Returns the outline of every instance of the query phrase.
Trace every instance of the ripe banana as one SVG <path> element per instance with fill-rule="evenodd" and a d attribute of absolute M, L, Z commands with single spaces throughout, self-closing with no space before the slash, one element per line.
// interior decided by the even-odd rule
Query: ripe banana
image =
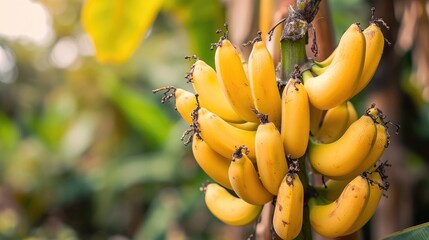
<path fill-rule="evenodd" d="M 364 63 L 365 55 L 365 38 L 360 28 L 357 24 L 352 24 L 346 31 L 341 38 L 334 57 L 331 63 L 324 73 L 318 76 L 313 77 L 310 70 L 304 71 L 302 75 L 304 81 L 304 85 L 307 91 L 310 102 L 317 108 L 323 110 L 327 110 L 336 106 L 346 101 L 352 97 L 352 94 L 357 85 L 361 75 Z"/>
<path fill-rule="evenodd" d="M 239 116 L 246 121 L 251 122 L 258 122 L 258 119 L 256 115 L 253 111 L 255 108 L 249 81 L 248 80 L 240 57 L 238 52 L 228 39 L 223 39 L 218 45 L 215 55 L 215 63 L 216 71 L 218 75 L 218 79 L 225 95 L 232 107 Z"/>
<path fill-rule="evenodd" d="M 227 158 L 231 159 L 232 154 L 236 149 L 237 146 L 246 145 L 249 150 L 249 156 L 253 161 L 255 158 L 255 139 L 256 131 L 249 131 L 234 127 L 215 114 L 202 107 L 198 111 L 198 116 L 197 120 L 199 128 L 200 134 L 206 143 L 214 150 L 223 156 Z"/>
<path fill-rule="evenodd" d="M 387 130 L 385 126 L 377 123 L 376 126 L 377 133 L 376 134 L 376 138 L 374 143 L 369 153 L 366 157 L 362 164 L 357 168 L 355 169 L 354 174 L 355 175 L 360 174 L 375 165 L 378 160 L 380 159 L 383 154 L 385 149 L 386 149 L 388 138 L 387 134 Z"/>
<path fill-rule="evenodd" d="M 192 124 L 192 118 L 191 114 L 194 109 L 198 106 L 195 94 L 192 93 L 183 89 L 170 86 L 168 87 L 163 87 L 152 91 L 155 93 L 162 91 L 165 91 L 161 101 L 161 103 L 164 103 L 168 101 L 173 97 L 175 98 L 175 108 L 179 113 L 184 120 L 189 124 Z"/>
<path fill-rule="evenodd" d="M 363 227 L 371 218 L 374 214 L 376 210 L 380 200 L 383 194 L 383 188 L 378 184 L 383 184 L 383 181 L 381 176 L 379 172 L 372 172 L 368 177 L 373 181 L 370 181 L 370 193 L 368 201 L 363 211 L 358 218 L 353 224 L 347 231 L 345 234 L 348 235 L 357 231 Z"/>
<path fill-rule="evenodd" d="M 347 104 L 349 119 L 348 124 L 347 122 L 347 126 L 349 126 L 354 122 L 356 121 L 358 117 L 357 112 L 352 102 L 348 101 Z"/>
<path fill-rule="evenodd" d="M 320 128 L 323 118 L 326 113 L 326 110 L 322 110 L 318 109 L 315 107 L 310 103 L 309 105 L 310 113 L 310 131 L 312 136 L 316 135 L 318 132 Z"/>
<path fill-rule="evenodd" d="M 245 130 L 252 131 L 256 131 L 257 127 L 258 129 L 259 123 L 249 122 L 238 123 L 235 123 L 227 122 L 231 125 L 237 128 L 239 128 Z"/>
<path fill-rule="evenodd" d="M 320 62 L 316 61 L 313 61 L 315 65 L 312 65 L 319 68 L 320 69 L 326 69 L 326 67 L 328 67 L 332 62 L 332 61 L 334 58 L 337 51 L 337 47 L 327 58 Z"/>
<path fill-rule="evenodd" d="M 256 131 L 255 143 L 256 159 L 259 174 L 261 181 L 266 189 L 273 195 L 277 195 L 279 188 L 280 184 L 287 172 L 288 168 L 286 158 L 284 152 L 282 139 L 280 133 L 274 124 L 274 123 L 263 120 L 261 122 Z"/>
<path fill-rule="evenodd" d="M 197 134 L 194 133 L 192 143 L 192 150 L 194 157 L 196 161 L 206 174 L 215 181 L 228 189 L 232 189 L 229 179 L 228 172 L 229 166 L 231 162 L 230 158 L 226 158 L 222 156 L 213 150 L 206 142 L 199 138 Z"/>
<path fill-rule="evenodd" d="M 180 88 L 176 88 L 175 93 L 176 109 L 185 121 L 189 124 L 193 123 L 192 122 L 191 112 L 197 107 L 197 103 L 195 94 Z"/>
<path fill-rule="evenodd" d="M 371 23 L 363 32 L 365 39 L 365 57 L 363 69 L 362 74 L 354 91 L 353 92 L 352 97 L 356 95 L 366 87 L 371 80 L 377 68 L 383 52 L 384 46 L 384 37 L 380 29 L 376 23 Z M 321 62 L 314 61 L 315 64 L 311 67 L 311 71 L 317 75 L 317 76 L 323 74 L 329 67 L 336 53 L 335 50 L 328 58 Z"/>
<path fill-rule="evenodd" d="M 319 130 L 314 136 L 319 142 L 324 143 L 330 143 L 339 139 L 344 133 L 347 130 L 349 117 L 348 106 L 347 102 L 345 102 L 327 111 Z"/>
<path fill-rule="evenodd" d="M 332 238 L 343 236 L 350 228 L 363 212 L 365 207 L 367 204 L 370 193 L 370 187 L 368 182 L 366 179 L 359 175 L 350 182 L 344 189 L 338 199 L 327 204 L 318 203 L 315 198 L 310 198 L 308 203 L 310 214 L 310 223 L 314 231 L 315 231 L 322 236 Z"/>
<path fill-rule="evenodd" d="M 273 60 L 270 53 L 266 47 L 264 42 L 260 41 L 254 43 L 252 51 L 249 57 L 248 68 L 249 76 L 249 80 L 255 107 L 258 112 L 268 115 L 270 121 L 274 123 L 278 127 L 280 127 L 281 121 L 281 99 L 278 87 L 277 86 L 275 69 Z"/>
<path fill-rule="evenodd" d="M 276 233 L 283 239 L 287 240 L 291 239 L 295 239 L 299 234 L 302 228 L 303 216 L 304 195 L 304 191 L 303 186 L 298 176 L 299 175 L 295 175 L 290 185 L 286 179 L 291 176 L 287 175 L 282 181 L 279 189 L 274 212 L 273 217 L 273 226 Z"/>
<path fill-rule="evenodd" d="M 290 154 L 293 159 L 301 158 L 305 153 L 307 148 L 310 130 L 310 113 L 308 97 L 306 90 L 299 80 L 292 78 L 290 78 L 282 93 L 282 123 L 281 134 L 283 141 L 285 154 Z"/>
<path fill-rule="evenodd" d="M 258 174 L 252 162 L 247 155 L 247 150 L 245 146 L 241 146 L 234 152 L 232 161 L 229 167 L 229 179 L 233 189 L 238 196 L 245 201 L 251 204 L 258 205 L 262 205 L 272 200 L 273 196 L 263 185 L 259 178 Z"/>
<path fill-rule="evenodd" d="M 341 180 L 350 178 L 356 168 L 362 164 L 371 149 L 376 137 L 376 129 L 375 124 L 371 117 L 364 115 L 354 122 L 338 140 L 328 144 L 318 143 L 313 139 L 310 140 L 308 156 L 312 167 L 319 173 L 332 179 Z"/>
<path fill-rule="evenodd" d="M 352 95 L 353 97 L 357 94 L 368 85 L 374 74 L 378 66 L 383 52 L 384 46 L 384 37 L 382 32 L 378 26 L 374 23 L 371 23 L 363 32 L 365 39 L 366 44 L 365 57 L 363 71 L 357 86 L 354 91 Z"/>
<path fill-rule="evenodd" d="M 262 210 L 263 206 L 261 205 L 253 205 L 248 203 L 241 199 L 234 196 L 226 190 L 226 189 L 215 183 L 211 183 L 206 186 L 202 189 L 205 191 L 205 202 L 207 206 L 211 213 L 224 223 L 235 226 L 242 226 L 247 225 L 255 221 L 259 216 Z"/>
<path fill-rule="evenodd" d="M 228 101 L 225 96 L 217 78 L 217 75 L 214 69 L 201 60 L 197 60 L 194 65 L 192 70 L 192 84 L 195 90 L 199 95 L 199 100 L 200 104 L 226 121 L 233 123 L 243 123 L 245 120 L 241 119 L 233 109 Z"/>

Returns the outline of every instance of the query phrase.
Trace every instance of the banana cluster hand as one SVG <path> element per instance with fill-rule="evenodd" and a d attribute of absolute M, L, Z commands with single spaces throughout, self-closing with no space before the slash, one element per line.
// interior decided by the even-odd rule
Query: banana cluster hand
<path fill-rule="evenodd" d="M 176 109 L 190 126 L 182 138 L 189 137 L 184 144 L 192 142 L 192 151 L 197 163 L 214 182 L 204 186 L 206 204 L 211 213 L 226 224 L 237 225 L 246 225 L 256 220 L 265 204 L 272 201 L 275 206 L 272 223 L 276 234 L 283 239 L 294 239 L 300 234 L 304 218 L 304 208 L 308 205 L 312 228 L 321 235 L 327 237 L 337 237 L 356 232 L 371 218 L 386 187 L 384 174 L 375 166 L 390 142 L 385 116 L 374 104 L 360 117 L 350 99 L 361 91 L 371 80 L 383 52 L 384 40 L 382 33 L 376 24 L 372 24 L 363 31 L 358 24 L 352 24 L 343 35 L 335 51 L 325 60 L 320 62 L 310 61 L 309 69 L 302 69 L 298 66 L 289 79 L 282 84 L 277 84 L 275 68 L 271 55 L 259 37 L 251 41 L 253 47 L 247 63 L 224 34 L 216 45 L 215 68 L 211 67 L 202 60 L 197 59 L 186 76 L 196 94 L 180 88 L 170 87 L 160 88 L 153 92 L 165 90 L 162 102 L 174 97 Z M 328 178 L 324 186 L 314 186 L 302 177 L 310 172 Z M 308 160 L 309 169 L 298 172 L 297 159 L 301 162 Z"/>
<path fill-rule="evenodd" d="M 374 214 L 380 200 L 383 195 L 383 191 L 387 190 L 388 186 L 384 172 L 384 168 L 386 167 L 386 163 L 382 163 L 376 168 L 372 172 L 366 171 L 351 180 L 329 180 L 323 188 L 323 186 L 315 187 L 318 197 L 313 197 L 308 201 L 310 212 L 310 222 L 314 231 L 325 237 L 334 238 L 349 235 L 361 229 L 370 219 Z"/>

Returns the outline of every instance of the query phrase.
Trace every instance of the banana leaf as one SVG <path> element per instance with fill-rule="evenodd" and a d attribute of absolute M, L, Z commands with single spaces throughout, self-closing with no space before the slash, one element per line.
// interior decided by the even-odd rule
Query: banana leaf
<path fill-rule="evenodd" d="M 387 240 L 414 240 L 429 239 L 429 222 L 411 227 L 398 232 L 392 234 L 382 239 Z"/>

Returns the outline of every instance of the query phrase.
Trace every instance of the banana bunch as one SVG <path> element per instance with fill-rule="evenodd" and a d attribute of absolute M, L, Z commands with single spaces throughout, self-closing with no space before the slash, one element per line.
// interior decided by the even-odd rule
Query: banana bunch
<path fill-rule="evenodd" d="M 357 176 L 351 180 L 345 181 L 339 181 L 333 180 L 328 183 L 325 191 L 319 191 L 318 197 L 311 197 L 308 202 L 310 214 L 309 216 L 312 229 L 320 235 L 325 237 L 334 238 L 349 235 L 361 229 L 370 219 L 375 212 L 384 190 L 387 190 L 388 186 L 384 172 L 384 166 L 382 163 L 374 172 L 367 171 Z"/>
<path fill-rule="evenodd" d="M 163 102 L 175 97 L 175 108 L 189 125 L 182 138 L 187 144 L 192 142 L 192 151 L 197 163 L 213 181 L 203 187 L 206 205 L 212 214 L 225 223 L 237 226 L 250 224 L 258 218 L 264 205 L 271 202 L 275 205 L 272 222 L 276 234 L 283 239 L 294 239 L 301 233 L 304 216 L 304 207 L 308 205 L 310 222 L 314 231 L 325 237 L 338 237 L 358 231 L 372 216 L 386 187 L 385 176 L 381 170 L 385 165 L 374 167 L 389 143 L 388 123 L 380 109 L 373 105 L 360 117 L 350 99 L 361 91 L 371 80 L 383 52 L 384 38 L 378 26 L 373 23 L 362 31 L 358 24 L 353 24 L 345 31 L 335 51 L 326 60 L 319 62 L 309 60 L 310 67 L 301 71 L 299 67 L 284 84 L 278 84 L 273 59 L 260 36 L 251 41 L 253 47 L 248 61 L 243 60 L 242 55 L 227 38 L 226 33 L 215 45 L 215 69 L 193 55 L 195 62 L 186 76 L 195 93 L 180 88 L 170 87 L 160 88 L 153 92 L 164 91 Z M 307 176 L 310 172 L 328 178 L 325 186 L 315 186 L 308 182 Z M 306 162 L 301 167 L 310 169 L 300 171 L 299 164 Z"/>

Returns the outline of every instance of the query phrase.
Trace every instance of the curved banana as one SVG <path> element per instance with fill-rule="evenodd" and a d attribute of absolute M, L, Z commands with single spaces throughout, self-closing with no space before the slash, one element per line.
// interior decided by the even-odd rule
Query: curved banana
<path fill-rule="evenodd" d="M 380 61 L 381 57 L 383 53 L 384 45 L 384 37 L 382 32 L 378 26 L 374 23 L 371 23 L 363 32 L 365 39 L 366 45 L 364 65 L 363 69 L 362 74 L 358 82 L 358 84 L 353 93 L 352 96 L 354 96 L 367 86 L 370 81 L 375 73 Z"/>
<path fill-rule="evenodd" d="M 251 204 L 258 205 L 262 205 L 272 200 L 273 196 L 263 185 L 259 178 L 258 174 L 252 162 L 248 157 L 244 146 L 239 146 L 235 152 L 234 152 L 232 161 L 229 167 L 229 179 L 233 189 L 238 196 L 245 201 Z"/>
<path fill-rule="evenodd" d="M 304 85 L 307 91 L 310 102 L 317 108 L 323 110 L 327 110 L 336 106 L 346 101 L 352 97 L 352 94 L 357 85 L 361 75 L 364 63 L 365 55 L 365 37 L 357 24 L 352 24 L 346 31 L 341 38 L 334 57 L 331 63 L 324 73 L 318 76 L 313 77 L 310 70 L 304 71 L 302 75 L 304 81 Z"/>
<path fill-rule="evenodd" d="M 262 210 L 263 206 L 261 205 L 253 205 L 248 203 L 241 199 L 234 196 L 226 190 L 226 189 L 215 183 L 211 183 L 204 187 L 205 195 L 205 202 L 207 206 L 211 213 L 224 223 L 235 226 L 242 226 L 247 225 L 255 221 L 259 216 Z"/>
<path fill-rule="evenodd" d="M 283 179 L 287 172 L 288 167 L 284 151 L 282 139 L 280 133 L 274 124 L 274 123 L 262 120 L 256 132 L 255 142 L 256 160 L 259 174 L 261 181 L 266 189 L 273 195 L 277 195 L 280 185 Z"/>
<path fill-rule="evenodd" d="M 227 122 L 231 125 L 237 128 L 244 130 L 252 131 L 256 131 L 257 127 L 258 129 L 259 123 L 249 122 L 238 123 L 235 123 Z"/>
<path fill-rule="evenodd" d="M 367 204 L 370 193 L 370 187 L 368 182 L 366 179 L 359 175 L 350 182 L 344 189 L 338 199 L 327 204 L 319 204 L 315 198 L 310 198 L 309 202 L 308 202 L 310 214 L 310 222 L 312 229 L 322 236 L 325 237 L 333 238 L 345 235 L 345 234 L 362 213 Z"/>
<path fill-rule="evenodd" d="M 327 58 L 319 62 L 317 61 L 312 61 L 316 64 L 312 66 L 317 66 L 318 68 L 323 69 L 329 66 L 332 62 L 332 61 L 334 58 L 337 51 L 337 47 Z"/>
<path fill-rule="evenodd" d="M 348 106 L 347 102 L 345 102 L 327 111 L 319 130 L 314 136 L 319 142 L 324 143 L 330 143 L 339 139 L 344 133 L 347 130 L 348 126 L 349 117 Z"/>
<path fill-rule="evenodd" d="M 361 165 L 354 171 L 354 175 L 360 174 L 365 171 L 366 171 L 376 164 L 376 162 L 380 159 L 384 152 L 386 148 L 388 140 L 387 131 L 386 127 L 384 125 L 376 123 L 376 128 L 377 132 L 376 134 L 376 138 L 374 143 L 370 151 Z"/>
<path fill-rule="evenodd" d="M 282 239 L 287 240 L 295 239 L 299 234 L 301 230 L 302 226 L 303 219 L 304 191 L 303 186 L 298 176 L 299 175 L 295 175 L 290 185 L 286 178 L 290 177 L 288 174 L 282 181 L 279 189 L 274 212 L 273 217 L 273 226 L 275 231 Z"/>
<path fill-rule="evenodd" d="M 230 158 L 226 158 L 222 156 L 213 150 L 206 142 L 199 138 L 197 134 L 194 133 L 192 143 L 192 150 L 194 157 L 196 161 L 206 174 L 215 181 L 228 189 L 232 189 L 229 179 L 228 172 L 229 166 L 231 162 Z"/>
<path fill-rule="evenodd" d="M 199 95 L 199 100 L 200 104 L 226 121 L 233 123 L 243 123 L 245 120 L 241 119 L 233 109 L 225 96 L 217 78 L 217 75 L 214 69 L 201 60 L 197 60 L 194 65 L 192 72 L 192 84 L 194 89 Z"/>
<path fill-rule="evenodd" d="M 173 86 L 166 86 L 168 87 L 164 87 L 153 90 L 152 92 L 155 93 L 162 91 L 164 91 L 163 96 L 161 102 L 162 103 L 168 102 L 171 98 L 175 97 L 175 108 L 186 122 L 191 125 L 193 121 L 191 114 L 193 111 L 198 105 L 196 97 L 196 95 L 190 92 L 180 88 L 177 88 Z"/>
<path fill-rule="evenodd" d="M 176 88 L 174 91 L 175 97 L 175 105 L 176 109 L 182 117 L 188 124 L 192 124 L 192 119 L 191 114 L 193 110 L 197 107 L 197 103 L 195 94 L 180 88 Z"/>
<path fill-rule="evenodd" d="M 363 211 L 358 218 L 353 224 L 347 231 L 345 234 L 348 235 L 357 231 L 363 227 L 371 218 L 374 214 L 378 206 L 380 200 L 383 194 L 383 190 L 381 186 L 378 184 L 383 184 L 383 181 L 381 176 L 380 173 L 376 172 L 372 172 L 368 177 L 373 181 L 370 181 L 370 193 L 368 201 Z"/>
<path fill-rule="evenodd" d="M 313 168 L 318 172 L 323 175 L 336 180 L 348 179 L 352 177 L 351 175 L 358 166 L 362 164 L 371 149 L 376 137 L 376 129 L 375 124 L 371 117 L 364 115 L 353 123 L 340 138 L 336 141 L 328 144 L 318 143 L 311 139 L 309 146 L 308 157 Z"/>
<path fill-rule="evenodd" d="M 293 159 L 297 159 L 305 154 L 307 148 L 310 131 L 310 113 L 308 97 L 306 90 L 299 80 L 290 78 L 282 93 L 282 105 L 281 134 L 283 141 L 285 154 L 290 154 Z"/>
<path fill-rule="evenodd" d="M 249 157 L 255 160 L 255 139 L 256 131 L 249 131 L 234 127 L 215 114 L 202 107 L 198 111 L 198 116 L 197 120 L 200 134 L 206 143 L 214 150 L 223 156 L 230 159 L 233 152 L 237 149 L 235 148 L 242 145 L 246 145 L 249 150 Z"/>
<path fill-rule="evenodd" d="M 270 122 L 272 122 L 278 127 L 280 127 L 281 121 L 281 99 L 278 87 L 277 86 L 275 68 L 273 60 L 270 53 L 266 47 L 265 43 L 262 41 L 254 42 L 253 48 L 249 57 L 248 68 L 249 76 L 249 80 L 255 107 L 258 112 L 268 115 Z"/>
<path fill-rule="evenodd" d="M 349 119 L 348 124 L 347 122 L 347 126 L 349 126 L 354 122 L 356 121 L 358 117 L 357 112 L 352 102 L 348 101 L 347 104 Z"/>
<path fill-rule="evenodd" d="M 253 111 L 255 108 L 249 81 L 248 80 L 240 57 L 238 52 L 228 39 L 223 39 L 218 45 L 215 55 L 215 63 L 216 71 L 218 75 L 218 79 L 225 95 L 232 107 L 239 116 L 246 121 L 251 122 L 258 122 L 258 119 L 256 115 Z"/>

